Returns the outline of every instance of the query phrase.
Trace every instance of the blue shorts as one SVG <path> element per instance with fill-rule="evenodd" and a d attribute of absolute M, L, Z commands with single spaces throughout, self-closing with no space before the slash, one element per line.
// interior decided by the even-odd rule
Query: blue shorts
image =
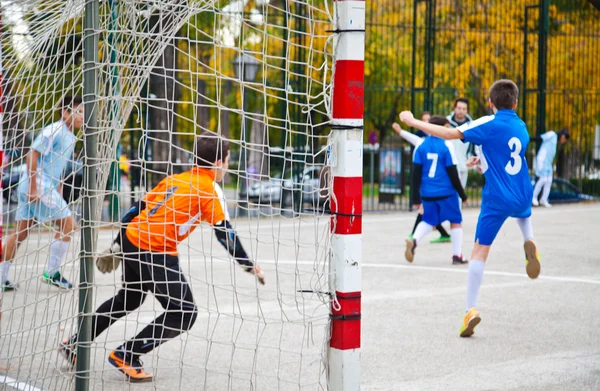
<path fill-rule="evenodd" d="M 432 226 L 436 226 L 445 221 L 449 221 L 454 224 L 459 224 L 462 222 L 461 203 L 458 193 L 443 199 L 434 201 L 422 201 L 424 212 L 422 220 L 426 223 Z"/>
<path fill-rule="evenodd" d="M 47 222 L 62 219 L 71 216 L 71 212 L 62 196 L 55 190 L 45 190 L 40 189 L 41 195 L 39 201 L 31 202 L 28 200 L 26 191 L 18 191 L 18 206 L 15 219 L 16 221 L 31 220 L 35 220 L 38 222 Z"/>
<path fill-rule="evenodd" d="M 490 208 L 482 204 L 482 205 L 478 220 L 475 237 L 475 241 L 482 245 L 490 246 L 494 240 L 506 219 L 510 217 L 517 218 L 527 218 L 531 216 L 531 205 L 519 211 L 502 211 Z"/>

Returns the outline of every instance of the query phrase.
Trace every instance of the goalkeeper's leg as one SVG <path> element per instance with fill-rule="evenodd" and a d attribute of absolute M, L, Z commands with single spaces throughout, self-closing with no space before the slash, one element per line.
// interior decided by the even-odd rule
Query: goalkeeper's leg
<path fill-rule="evenodd" d="M 148 381 L 152 379 L 152 375 L 144 371 L 140 356 L 149 352 L 163 343 L 191 329 L 197 317 L 197 308 L 194 302 L 190 287 L 179 267 L 178 257 L 167 254 L 146 253 L 146 262 L 142 263 L 145 285 L 152 290 L 155 296 L 165 310 L 165 312 L 146 327 L 136 336 L 110 353 L 108 361 L 128 377 L 130 381 L 137 382 Z"/>
<path fill-rule="evenodd" d="M 91 339 L 93 340 L 117 320 L 123 317 L 128 313 L 140 307 L 145 300 L 147 288 L 143 286 L 139 259 L 140 255 L 140 251 L 127 241 L 124 245 L 128 262 L 123 262 L 123 280 L 122 287 L 116 295 L 99 306 L 92 318 L 91 325 Z M 76 353 L 77 333 L 72 336 L 62 341 L 58 349 L 68 361 L 74 366 L 76 362 Z"/>

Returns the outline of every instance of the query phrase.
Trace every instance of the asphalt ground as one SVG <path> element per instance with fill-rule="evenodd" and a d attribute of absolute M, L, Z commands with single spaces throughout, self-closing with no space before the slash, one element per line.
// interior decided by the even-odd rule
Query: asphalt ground
<path fill-rule="evenodd" d="M 467 267 L 451 265 L 451 244 L 421 244 L 413 264 L 404 261 L 404 239 L 412 227 L 415 214 L 404 212 L 367 214 L 363 219 L 361 390 L 600 390 L 600 204 L 579 204 L 533 210 L 534 233 L 542 258 L 542 276 L 533 282 L 526 277 L 521 234 L 514 220 L 506 222 L 493 247 L 487 263 L 479 303 L 482 321 L 472 338 L 462 339 L 458 335 L 465 304 Z M 143 358 L 145 368 L 156 376 L 153 383 L 131 385 L 105 361 L 108 353 L 164 311 L 150 295 L 139 310 L 118 321 L 94 341 L 89 376 L 92 389 L 132 390 L 313 390 L 327 388 L 324 363 L 328 312 L 328 292 L 327 216 L 294 218 L 267 217 L 234 220 L 245 247 L 264 268 L 268 285 L 262 286 L 230 261 L 208 226 L 199 227 L 180 248 L 181 266 L 189 281 L 200 313 L 191 331 L 165 344 Z M 55 349 L 59 341 L 76 329 L 77 291 L 59 291 L 39 281 L 48 257 L 49 235 L 37 230 L 20 249 L 11 278 L 19 282 L 19 291 L 3 293 L 2 334 L 0 342 L 0 389 L 43 390 L 66 390 L 74 388 L 74 373 Z M 119 287 L 120 273 L 104 275 L 96 272 L 94 307 L 111 297 Z M 464 253 L 469 259 L 478 211 L 470 208 L 464 212 Z M 71 247 L 64 273 L 70 280 L 78 281 L 77 238 Z M 108 247 L 113 233 L 108 229 L 99 230 L 98 251 Z"/>

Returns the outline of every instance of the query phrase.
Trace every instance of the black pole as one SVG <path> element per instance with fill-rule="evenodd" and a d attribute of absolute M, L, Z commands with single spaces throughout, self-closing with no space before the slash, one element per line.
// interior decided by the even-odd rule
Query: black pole
<path fill-rule="evenodd" d="M 416 63 L 417 41 L 417 32 L 418 0 L 413 0 L 413 28 L 412 47 L 411 80 L 411 111 L 415 114 L 416 106 Z M 411 201 L 412 197 L 412 187 L 409 187 L 409 192 L 408 207 L 409 211 L 413 210 Z M 411 160 L 410 167 L 409 176 L 412 180 L 413 172 L 413 165 Z M 412 155 L 413 147 L 411 147 L 411 157 Z"/>
<path fill-rule="evenodd" d="M 530 6 L 525 6 L 524 31 L 524 38 L 523 53 L 524 57 L 523 64 L 523 71 L 522 94 L 522 111 L 521 116 L 523 121 L 527 124 L 527 107 L 526 103 L 527 97 L 527 79 L 528 71 L 527 73 L 528 63 L 528 34 L 529 16 L 529 12 Z"/>
<path fill-rule="evenodd" d="M 545 117 L 546 113 L 546 103 L 547 59 L 548 45 L 549 23 L 549 4 L 548 0 L 540 0 L 540 16 L 539 33 L 538 66 L 538 87 L 539 91 L 538 98 L 538 118 L 537 123 L 536 136 L 539 136 L 545 132 L 546 126 L 546 121 Z M 538 141 L 538 149 L 541 143 Z"/>
<path fill-rule="evenodd" d="M 425 79 L 426 93 L 424 105 L 424 109 L 431 112 L 433 111 L 432 102 L 432 97 L 433 61 L 434 52 L 435 10 L 435 0 L 428 0 L 426 6 L 426 32 L 425 55 Z"/>
<path fill-rule="evenodd" d="M 417 10 L 418 0 L 413 0 L 413 25 L 412 48 L 411 73 L 411 111 L 414 113 L 416 109 L 416 85 L 416 64 L 417 42 Z"/>

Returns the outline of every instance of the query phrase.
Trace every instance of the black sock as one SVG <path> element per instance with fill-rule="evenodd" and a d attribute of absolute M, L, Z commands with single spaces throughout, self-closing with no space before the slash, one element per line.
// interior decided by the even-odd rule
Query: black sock
<path fill-rule="evenodd" d="M 440 236 L 448 237 L 450 236 L 447 231 L 446 231 L 442 225 L 443 224 L 440 224 L 436 226 L 436 228 L 439 232 L 442 235 Z"/>
<path fill-rule="evenodd" d="M 422 214 L 418 214 L 413 228 L 411 234 L 412 235 L 414 235 L 414 233 L 418 225 L 422 220 Z"/>

